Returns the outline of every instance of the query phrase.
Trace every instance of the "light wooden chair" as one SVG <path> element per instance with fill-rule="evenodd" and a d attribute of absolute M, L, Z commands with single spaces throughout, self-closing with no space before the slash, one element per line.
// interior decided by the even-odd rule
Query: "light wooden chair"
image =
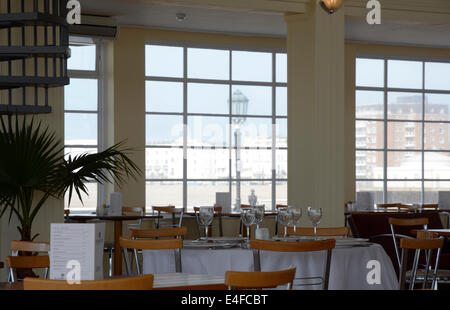
<path fill-rule="evenodd" d="M 120 244 L 122 248 L 125 262 L 127 275 L 131 275 L 131 267 L 128 254 L 128 249 L 132 250 L 136 262 L 137 272 L 138 274 L 142 274 L 138 258 L 138 250 L 160 250 L 173 249 L 175 253 L 175 262 L 176 272 L 182 272 L 181 259 L 181 249 L 183 246 L 183 240 L 179 238 L 163 239 L 154 240 L 138 239 L 129 239 L 121 237 L 120 240 Z"/>
<path fill-rule="evenodd" d="M 48 280 L 32 278 L 24 278 L 24 290 L 153 290 L 154 277 L 152 273 L 147 275 L 143 275 L 131 277 L 116 278 L 101 280 L 86 280 L 82 281 L 78 284 L 70 284 L 64 280 Z"/>
<path fill-rule="evenodd" d="M 172 228 L 168 227 L 170 228 L 148 229 L 130 229 L 132 239 L 141 239 L 160 238 L 169 237 L 180 238 L 185 235 L 186 235 L 187 231 L 187 227 L 176 227 Z"/>
<path fill-rule="evenodd" d="M 414 238 L 411 236 L 396 233 L 396 227 L 407 227 L 422 226 L 423 230 L 427 230 L 429 220 L 426 218 L 395 218 L 391 217 L 387 219 L 390 226 L 391 233 L 396 254 L 399 268 L 401 268 L 401 263 L 399 247 L 398 243 L 399 243 L 400 238 Z"/>
<path fill-rule="evenodd" d="M 114 242 L 105 242 L 104 247 L 104 252 L 108 252 L 109 272 L 109 273 L 110 278 L 113 274 L 113 261 L 112 263 L 113 258 L 114 246 Z M 140 216 L 144 216 L 145 214 L 145 206 L 122 206 L 122 213 L 123 215 L 134 214 L 139 214 Z M 143 220 L 144 219 L 140 218 L 137 223 L 130 223 L 126 226 L 130 229 L 141 229 Z"/>
<path fill-rule="evenodd" d="M 6 263 L 9 270 L 11 282 L 16 282 L 18 279 L 16 275 L 17 269 L 23 269 L 28 268 L 32 269 L 39 268 L 44 268 L 45 272 L 44 274 L 44 278 L 47 278 L 50 265 L 49 255 L 42 255 L 38 256 L 6 256 Z"/>
<path fill-rule="evenodd" d="M 225 278 L 225 285 L 227 285 L 229 290 L 234 289 L 253 289 L 274 288 L 283 285 L 287 285 L 287 289 L 292 289 L 292 284 L 295 278 L 296 268 L 291 266 L 291 267 L 285 270 L 274 271 L 268 272 L 252 272 L 230 271 L 226 271 Z"/>
<path fill-rule="evenodd" d="M 350 231 L 349 227 L 326 227 L 321 228 L 317 228 L 317 236 L 342 236 L 346 237 L 349 235 Z M 295 235 L 293 227 L 287 227 L 287 234 L 289 235 L 304 236 L 314 236 L 314 230 L 313 228 L 305 227 L 297 227 L 296 230 Z"/>
<path fill-rule="evenodd" d="M 223 234 L 222 215 L 222 207 L 220 206 L 215 206 L 213 207 L 214 211 L 214 217 L 217 217 L 219 226 L 219 236 L 223 238 Z M 198 230 L 199 238 L 203 235 L 202 232 L 202 225 L 200 224 L 199 215 L 200 207 L 194 207 L 194 209 L 197 225 Z M 210 226 L 209 233 L 212 237 L 212 223 Z"/>
<path fill-rule="evenodd" d="M 275 235 L 278 235 L 278 231 L 279 221 L 278 213 L 275 218 Z M 288 209 L 288 205 L 277 204 L 276 207 L 276 211 L 282 210 L 286 210 Z"/>
<path fill-rule="evenodd" d="M 425 269 L 422 273 L 423 281 L 422 289 L 425 289 L 428 282 L 428 273 L 432 270 L 432 278 L 431 289 L 437 289 L 439 259 L 441 250 L 444 243 L 444 238 L 425 239 L 405 238 L 400 239 L 400 247 L 402 250 L 401 264 L 399 278 L 400 290 L 406 289 L 406 280 L 409 272 L 409 284 L 410 282 L 409 288 L 411 291 L 414 287 L 418 273 L 420 251 L 425 250 L 427 254 L 427 263 Z M 415 250 L 412 271 L 407 271 L 408 250 Z M 433 249 L 437 252 L 435 260 L 435 266 L 430 270 L 430 256 Z M 450 277 L 450 271 L 448 271 L 447 278 Z"/>
<path fill-rule="evenodd" d="M 250 242 L 250 247 L 253 251 L 254 263 L 254 271 L 261 271 L 260 251 L 289 252 L 305 252 L 326 251 L 324 267 L 322 276 L 297 278 L 297 280 L 312 280 L 319 279 L 321 282 L 309 284 L 298 284 L 298 286 L 309 286 L 322 284 L 322 288 L 326 290 L 328 289 L 332 251 L 335 247 L 336 240 L 334 239 L 300 242 L 292 242 L 274 241 L 251 239 Z"/>
<path fill-rule="evenodd" d="M 152 206 L 152 210 L 157 212 L 156 228 L 167 227 L 181 227 L 182 225 L 184 211 L 183 208 L 175 208 L 175 206 Z M 168 214 L 172 219 L 172 223 L 168 223 L 160 221 L 161 215 L 162 214 Z M 178 220 L 177 218 L 178 215 Z"/>
<path fill-rule="evenodd" d="M 25 268 L 45 268 L 45 278 L 48 274 L 49 262 L 47 265 L 46 263 L 48 259 L 48 252 L 50 251 L 50 244 L 47 242 L 40 242 L 24 241 L 12 240 L 10 249 L 11 251 L 10 266 L 8 266 L 8 260 L 6 261 L 8 269 L 9 277 L 8 281 L 13 282 L 17 280 L 16 273 L 16 269 Z M 22 257 L 43 257 L 35 260 Z M 41 253 L 45 253 L 46 255 L 36 256 Z M 19 256 L 20 254 L 24 254 L 28 256 Z M 21 257 L 16 259 L 15 257 Z"/>

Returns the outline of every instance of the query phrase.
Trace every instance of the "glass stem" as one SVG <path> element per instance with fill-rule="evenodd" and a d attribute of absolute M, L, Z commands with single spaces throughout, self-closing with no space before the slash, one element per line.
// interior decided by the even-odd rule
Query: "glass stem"
<path fill-rule="evenodd" d="M 294 234 L 295 237 L 296 233 L 296 225 L 294 223 L 294 230 L 293 228 Z"/>
<path fill-rule="evenodd" d="M 247 239 L 250 240 L 250 226 L 247 226 Z"/>
<path fill-rule="evenodd" d="M 316 241 L 317 239 L 317 225 L 314 225 L 314 235 Z"/>
<path fill-rule="evenodd" d="M 208 225 L 206 225 L 205 228 L 205 240 L 208 240 Z"/>
<path fill-rule="evenodd" d="M 288 237 L 287 236 L 287 226 L 288 225 L 284 226 L 284 238 Z"/>

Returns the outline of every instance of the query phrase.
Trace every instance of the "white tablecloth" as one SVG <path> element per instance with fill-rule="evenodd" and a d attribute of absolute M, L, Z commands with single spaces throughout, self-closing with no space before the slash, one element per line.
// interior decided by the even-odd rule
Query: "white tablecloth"
<path fill-rule="evenodd" d="M 391 260 L 380 245 L 374 244 L 368 247 L 338 247 L 333 250 L 329 283 L 329 289 L 340 290 L 398 290 L 398 281 Z M 253 251 L 248 249 L 233 248 L 229 249 L 182 249 L 182 273 L 201 274 L 209 274 L 223 276 L 227 270 L 246 271 L 253 271 Z M 287 253 L 261 251 L 261 271 L 267 271 L 285 269 L 293 264 L 297 269 L 296 278 L 322 276 L 325 252 Z M 151 251 L 143 251 L 143 270 L 144 274 L 175 272 L 175 262 L 173 250 L 153 250 Z M 367 263 L 373 260 L 380 262 L 380 284 L 369 284 L 367 280 L 368 275 L 374 267 L 368 268 Z M 320 289 L 320 285 L 313 287 L 302 287 L 302 289 Z"/>

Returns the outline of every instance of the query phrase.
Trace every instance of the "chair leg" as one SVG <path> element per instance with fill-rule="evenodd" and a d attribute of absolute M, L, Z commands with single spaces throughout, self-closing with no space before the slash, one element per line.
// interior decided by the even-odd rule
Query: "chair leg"
<path fill-rule="evenodd" d="M 111 247 L 109 250 L 109 276 L 112 277 L 113 273 L 112 266 L 113 268 L 113 250 Z"/>

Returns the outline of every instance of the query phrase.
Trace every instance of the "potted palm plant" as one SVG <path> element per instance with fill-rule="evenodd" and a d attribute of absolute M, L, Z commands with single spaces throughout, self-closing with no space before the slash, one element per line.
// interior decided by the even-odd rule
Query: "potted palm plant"
<path fill-rule="evenodd" d="M 85 182 L 94 180 L 100 183 L 107 182 L 115 182 L 120 185 L 126 179 L 142 172 L 127 155 L 132 150 L 123 148 L 124 142 L 118 143 L 98 153 L 64 157 L 63 146 L 53 133 L 47 127 L 43 128 L 42 124 L 34 119 L 21 118 L 9 116 L 0 116 L 0 218 L 5 214 L 9 214 L 9 221 L 14 215 L 18 219 L 20 224 L 18 228 L 22 241 L 33 241 L 38 234 L 32 235 L 32 225 L 39 211 L 45 206 L 48 199 L 53 197 L 61 200 L 68 191 L 69 205 L 74 192 L 82 200 L 82 193 L 88 194 Z"/>

